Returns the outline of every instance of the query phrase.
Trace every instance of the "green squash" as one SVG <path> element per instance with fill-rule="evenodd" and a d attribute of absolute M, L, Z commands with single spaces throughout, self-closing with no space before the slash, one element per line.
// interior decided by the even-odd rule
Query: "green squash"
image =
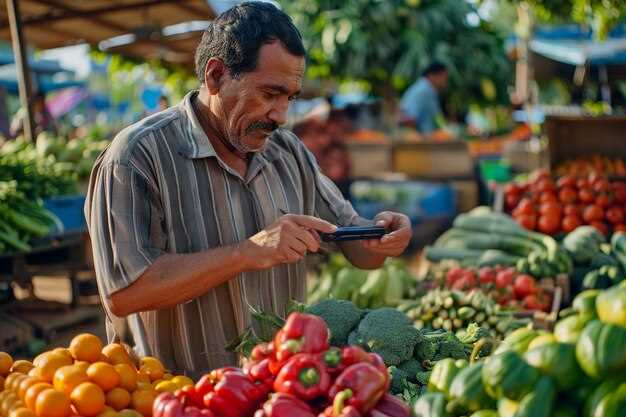
<path fill-rule="evenodd" d="M 601 401 L 608 395 L 614 393 L 621 384 L 621 380 L 614 378 L 602 382 L 591 394 L 587 399 L 584 405 L 583 413 L 583 417 L 596 417 L 596 411 L 598 408 Z"/>
<path fill-rule="evenodd" d="M 524 397 L 520 403 L 519 407 L 514 416 L 515 417 L 551 417 L 554 404 L 554 400 L 556 393 L 554 384 L 550 378 L 546 376 L 542 376 L 539 380 L 534 389 Z"/>
<path fill-rule="evenodd" d="M 461 370 L 467 366 L 467 361 L 455 360 L 451 358 L 445 358 L 436 363 L 431 372 L 428 384 L 428 390 L 441 392 L 448 396 L 450 387 L 454 378 Z"/>
<path fill-rule="evenodd" d="M 499 417 L 498 414 L 499 413 L 495 410 L 480 410 L 478 411 L 473 413 L 470 417 Z"/>
<path fill-rule="evenodd" d="M 499 417 L 514 417 L 516 412 L 519 408 L 519 403 L 512 400 L 505 398 L 498 400 L 497 405 Z"/>
<path fill-rule="evenodd" d="M 593 417 L 623 417 L 626 413 L 626 383 L 622 383 L 613 391 L 605 396 L 598 402 L 597 406 L 593 411 Z"/>
<path fill-rule="evenodd" d="M 597 318 L 596 311 L 596 297 L 600 294 L 600 290 L 594 289 L 589 289 L 591 290 L 586 290 L 578 294 L 574 299 L 572 303 L 572 306 L 578 313 L 581 316 L 585 319 L 591 320 Z"/>
<path fill-rule="evenodd" d="M 577 362 L 575 345 L 562 343 L 549 343 L 527 351 L 524 357 L 527 363 L 533 367 L 538 369 L 543 373 L 553 378 L 557 384 L 558 388 L 566 390 L 573 387 L 578 384 L 584 375 Z"/>
<path fill-rule="evenodd" d="M 498 399 L 504 397 L 514 400 L 520 400 L 533 389 L 533 387 L 540 376 L 540 372 L 536 369 L 528 364 L 515 351 L 507 351 L 500 354 L 492 356 L 486 359 L 482 371 L 482 377 L 486 392 L 494 399 Z"/>
<path fill-rule="evenodd" d="M 414 417 L 451 417 L 450 413 L 446 411 L 446 399 L 443 393 L 431 393 L 429 392 L 419 397 L 413 408 L 413 413 Z"/>
<path fill-rule="evenodd" d="M 558 342 L 565 343 L 576 343 L 581 333 L 588 321 L 589 320 L 579 315 L 575 315 L 559 320 L 556 324 L 553 333 Z"/>
<path fill-rule="evenodd" d="M 598 317 L 602 322 L 615 324 L 626 328 L 626 288 L 616 287 L 612 287 L 598 295 L 596 302 L 596 308 Z"/>
<path fill-rule="evenodd" d="M 585 327 L 576 345 L 576 355 L 579 365 L 585 373 L 592 378 L 599 379 L 615 375 L 626 370 L 626 329 L 612 324 L 603 323 L 595 319 Z"/>
<path fill-rule="evenodd" d="M 483 409 L 490 409 L 494 403 L 485 390 L 482 381 L 482 375 L 483 363 L 475 363 L 463 369 L 455 376 L 450 387 L 450 396 L 453 400 L 452 408 L 454 411 L 461 410 L 470 412 L 474 412 Z"/>
<path fill-rule="evenodd" d="M 497 354 L 501 353 L 505 351 L 512 350 L 520 354 L 525 353 L 531 341 L 539 335 L 538 331 L 524 327 L 524 328 L 517 329 L 508 335 L 502 342 L 498 347 L 494 353 Z"/>

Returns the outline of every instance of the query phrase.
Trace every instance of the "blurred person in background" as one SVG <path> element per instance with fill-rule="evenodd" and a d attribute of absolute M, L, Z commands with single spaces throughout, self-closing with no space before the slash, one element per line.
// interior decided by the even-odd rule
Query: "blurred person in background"
<path fill-rule="evenodd" d="M 424 70 L 421 77 L 412 85 L 407 90 L 402 98 L 400 106 L 400 124 L 404 126 L 408 126 L 416 128 L 421 134 L 431 134 L 443 127 L 443 115 L 439 98 L 439 94 L 447 89 L 448 81 L 448 72 L 445 66 L 441 63 L 437 62 L 433 62 Z"/>
<path fill-rule="evenodd" d="M 31 98 L 34 123 L 35 136 L 44 131 L 45 131 L 55 134 L 57 133 L 57 127 L 54 119 L 47 109 L 45 101 L 45 94 L 42 92 L 38 92 Z M 12 120 L 10 128 L 10 133 L 11 137 L 17 137 L 23 133 L 24 126 L 24 122 L 26 115 L 25 109 L 20 108 Z"/>

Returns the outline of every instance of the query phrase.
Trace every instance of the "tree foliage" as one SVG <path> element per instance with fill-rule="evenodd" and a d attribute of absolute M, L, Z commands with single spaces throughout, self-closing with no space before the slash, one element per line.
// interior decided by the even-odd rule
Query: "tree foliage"
<path fill-rule="evenodd" d="M 481 21 L 472 5 L 462 0 L 281 0 L 283 9 L 292 17 L 303 35 L 309 56 L 308 76 L 313 79 L 344 81 L 358 81 L 369 87 L 374 94 L 382 96 L 401 92 L 419 77 L 421 71 L 433 60 L 442 61 L 449 69 L 450 77 L 449 104 L 459 110 L 474 102 L 493 102 L 507 100 L 506 88 L 512 76 L 512 69 L 504 50 L 503 39 L 488 23 Z"/>

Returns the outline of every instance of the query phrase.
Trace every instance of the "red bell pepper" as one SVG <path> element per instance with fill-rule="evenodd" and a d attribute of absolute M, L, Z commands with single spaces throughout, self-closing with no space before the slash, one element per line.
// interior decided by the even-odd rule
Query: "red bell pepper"
<path fill-rule="evenodd" d="M 386 378 L 381 371 L 371 364 L 362 362 L 347 367 L 338 377 L 329 392 L 329 397 L 333 402 L 334 406 L 338 402 L 355 407 L 360 413 L 365 414 L 372 410 L 385 393 L 386 389 Z"/>
<path fill-rule="evenodd" d="M 187 407 L 184 412 L 184 416 L 187 417 L 215 417 L 214 413 L 211 411 L 207 409 L 202 409 L 195 407 Z"/>
<path fill-rule="evenodd" d="M 184 407 L 182 403 L 175 397 L 173 393 L 165 392 L 158 395 L 153 404 L 153 411 L 152 413 L 153 417 L 184 417 Z"/>
<path fill-rule="evenodd" d="M 303 400 L 310 400 L 327 394 L 330 387 L 331 380 L 325 366 L 318 355 L 310 354 L 297 354 L 289 359 L 279 372 L 274 383 L 274 391 L 291 394 Z"/>
<path fill-rule="evenodd" d="M 192 386 L 186 386 L 174 392 L 175 397 L 185 406 L 190 406 L 194 407 L 203 408 L 203 397 L 197 390 L 195 386 L 191 385 Z"/>
<path fill-rule="evenodd" d="M 207 393 L 203 399 L 205 406 L 214 413 L 216 417 L 246 417 L 252 414 L 259 405 L 266 397 L 268 393 L 268 389 L 265 385 L 253 382 L 243 371 L 237 368 L 221 368 L 210 373 L 208 382 L 213 385 L 213 390 Z"/>
<path fill-rule="evenodd" d="M 212 378 L 211 374 L 205 374 L 196 382 L 195 387 L 197 393 L 202 399 L 208 393 L 212 391 L 214 387 L 212 382 Z"/>
<path fill-rule="evenodd" d="M 244 371 L 252 381 L 262 383 L 267 385 L 270 389 L 273 385 L 274 381 L 274 376 L 270 369 L 271 358 L 265 358 L 255 363 L 249 363 L 244 369 Z"/>
<path fill-rule="evenodd" d="M 411 411 L 408 405 L 398 398 L 390 394 L 386 393 L 376 405 L 374 409 L 369 413 L 369 417 L 411 417 Z"/>
<path fill-rule="evenodd" d="M 254 415 L 254 417 L 317 417 L 312 409 L 308 404 L 297 398 L 289 394 L 281 393 L 276 393 L 264 404 L 262 409 L 258 410 Z"/>
<path fill-rule="evenodd" d="M 361 417 L 361 414 L 357 411 L 355 407 L 349 406 L 345 406 L 336 409 L 334 406 L 330 406 L 325 409 L 326 410 L 317 417 Z"/>
<path fill-rule="evenodd" d="M 328 349 L 329 345 L 329 332 L 326 323 L 319 317 L 312 315 L 300 313 L 291 313 L 282 329 L 278 331 L 274 339 L 275 357 L 277 364 L 272 368 L 275 370 L 280 367 L 292 356 L 298 353 L 320 353 Z"/>
<path fill-rule="evenodd" d="M 385 377 L 385 391 L 388 391 L 391 383 L 391 378 L 388 369 L 381 356 L 375 353 L 369 353 L 370 363 L 376 367 Z"/>
<path fill-rule="evenodd" d="M 341 349 L 333 347 L 322 353 L 321 357 L 325 364 L 329 373 L 333 376 L 340 374 L 345 368 L 353 364 L 361 362 L 370 362 L 371 358 L 367 352 L 358 346 L 348 346 Z"/>
<path fill-rule="evenodd" d="M 264 359 L 272 356 L 274 352 L 274 345 L 273 341 L 268 343 L 261 343 L 256 345 L 251 352 L 250 357 L 251 362 L 258 362 Z"/>

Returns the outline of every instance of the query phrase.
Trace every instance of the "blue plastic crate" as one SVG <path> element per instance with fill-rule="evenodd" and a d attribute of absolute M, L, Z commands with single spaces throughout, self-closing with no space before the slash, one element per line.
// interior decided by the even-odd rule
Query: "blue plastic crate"
<path fill-rule="evenodd" d="M 86 230 L 86 223 L 84 213 L 85 196 L 81 195 L 72 195 L 70 196 L 56 197 L 45 200 L 44 203 L 45 208 L 50 211 L 59 218 L 63 225 L 66 232 L 74 232 Z"/>

